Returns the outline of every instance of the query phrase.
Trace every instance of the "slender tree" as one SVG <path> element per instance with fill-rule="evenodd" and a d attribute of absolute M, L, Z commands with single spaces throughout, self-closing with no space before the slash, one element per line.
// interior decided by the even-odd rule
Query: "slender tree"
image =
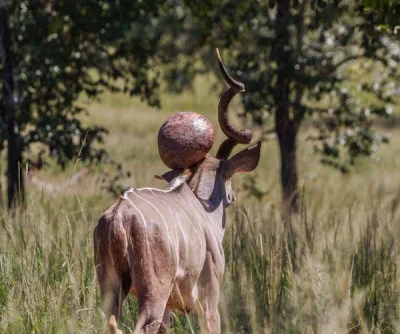
<path fill-rule="evenodd" d="M 18 192 L 19 183 L 21 182 L 22 173 L 19 173 L 20 150 L 18 149 L 16 140 L 17 134 L 15 130 L 15 103 L 14 99 L 15 97 L 13 71 L 11 51 L 10 45 L 11 45 L 8 13 L 5 4 L 1 2 L 0 7 L 0 21 L 1 43 L 1 54 L 3 66 L 3 97 L 1 105 L 1 126 L 6 134 L 7 142 L 7 156 L 8 202 L 8 206 L 11 207 L 15 199 Z"/>
<path fill-rule="evenodd" d="M 289 205 L 293 210 L 297 211 L 298 207 L 298 196 L 297 192 L 298 176 L 296 158 L 296 139 L 299 127 L 298 123 L 290 117 L 290 90 L 292 79 L 287 73 L 293 69 L 290 68 L 291 62 L 291 55 L 292 49 L 290 43 L 290 35 L 288 23 L 290 19 L 290 0 L 282 0 L 277 3 L 275 46 L 272 52 L 277 55 L 276 59 L 277 67 L 276 76 L 277 78 L 274 98 L 276 106 L 275 127 L 279 143 L 281 158 L 281 179 L 285 204 Z M 300 44 L 297 48 L 301 48 Z"/>

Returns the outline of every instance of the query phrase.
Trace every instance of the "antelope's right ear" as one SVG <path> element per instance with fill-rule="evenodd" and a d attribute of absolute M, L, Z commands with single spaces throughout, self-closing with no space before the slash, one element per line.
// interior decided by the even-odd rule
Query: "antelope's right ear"
<path fill-rule="evenodd" d="M 261 140 L 254 146 L 243 150 L 235 155 L 227 161 L 227 168 L 225 176 L 226 180 L 230 178 L 236 173 L 241 172 L 249 172 L 255 169 L 259 163 L 261 146 Z"/>
<path fill-rule="evenodd" d="M 163 180 L 169 183 L 170 182 L 175 178 L 184 172 L 184 170 L 182 169 L 175 169 L 160 175 L 154 175 L 154 178 L 159 180 Z"/>

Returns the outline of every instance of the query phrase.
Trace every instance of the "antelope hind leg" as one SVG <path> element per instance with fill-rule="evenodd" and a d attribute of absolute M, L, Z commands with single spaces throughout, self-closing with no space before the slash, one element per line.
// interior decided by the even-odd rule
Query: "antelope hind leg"
<path fill-rule="evenodd" d="M 133 334 L 157 334 L 161 328 L 161 324 L 162 324 L 166 306 L 166 299 L 165 301 L 145 302 L 143 306 L 140 309 L 140 313 Z"/>
<path fill-rule="evenodd" d="M 127 275 L 122 275 L 119 282 L 114 277 L 110 277 L 110 275 L 100 275 L 101 306 L 103 311 L 104 312 L 108 322 L 109 328 L 111 334 L 120 334 L 123 332 L 118 329 L 118 324 L 122 322 L 122 318 L 123 304 L 129 292 L 130 281 L 130 277 Z"/>
<path fill-rule="evenodd" d="M 202 334 L 221 334 L 220 314 L 219 316 L 218 306 L 207 305 L 207 303 L 202 303 L 202 306 L 197 309 L 196 312 L 198 315 L 199 320 Z"/>
<path fill-rule="evenodd" d="M 101 296 L 102 304 L 102 308 L 106 316 L 109 328 L 110 334 L 122 334 L 122 331 L 118 329 L 118 322 L 122 322 L 122 306 L 124 301 L 126 297 L 126 294 L 122 292 L 122 288 L 121 291 L 117 292 L 112 290 L 102 292 Z"/>
<path fill-rule="evenodd" d="M 168 331 L 170 324 L 170 309 L 167 307 L 165 310 L 162 322 L 160 328 L 158 332 L 159 334 L 163 334 L 168 333 Z"/>
<path fill-rule="evenodd" d="M 137 291 L 137 295 L 139 303 L 139 315 L 133 334 L 156 334 L 165 329 L 161 326 L 164 321 L 165 324 L 165 314 L 169 313 L 167 306 L 167 302 L 170 294 L 170 284 L 155 287 L 150 284 Z"/>

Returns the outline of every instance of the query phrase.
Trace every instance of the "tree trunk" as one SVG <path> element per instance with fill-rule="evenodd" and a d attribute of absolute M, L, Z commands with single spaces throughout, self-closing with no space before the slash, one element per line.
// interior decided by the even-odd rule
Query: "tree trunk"
<path fill-rule="evenodd" d="M 282 190 L 284 209 L 293 212 L 298 212 L 298 175 L 297 171 L 296 148 L 297 150 L 296 143 L 297 131 L 288 116 L 288 111 L 280 109 L 276 115 L 277 133 L 279 143 L 281 160 L 281 178 Z"/>
<path fill-rule="evenodd" d="M 277 65 L 277 84 L 275 94 L 276 111 L 275 120 L 276 131 L 279 143 L 281 158 L 281 178 L 283 201 L 285 211 L 294 212 L 298 212 L 298 183 L 296 153 L 296 139 L 298 128 L 298 124 L 290 118 L 290 92 L 291 74 L 294 70 L 291 61 L 291 54 L 289 29 L 290 11 L 290 0 L 281 0 L 277 2 L 276 39 L 276 44 L 274 49 Z"/>
<path fill-rule="evenodd" d="M 13 78 L 12 67 L 10 41 L 10 34 L 8 16 L 4 3 L 0 7 L 0 21 L 1 43 L 1 47 L 3 66 L 3 96 L 2 107 L 5 115 L 7 132 L 7 156 L 8 160 L 7 164 L 8 194 L 8 207 L 11 208 L 13 204 L 20 200 L 20 196 L 23 192 L 24 186 L 22 176 L 23 175 L 21 165 L 22 158 L 20 148 L 17 147 L 17 135 L 15 129 L 15 110 L 14 91 L 15 87 Z"/>

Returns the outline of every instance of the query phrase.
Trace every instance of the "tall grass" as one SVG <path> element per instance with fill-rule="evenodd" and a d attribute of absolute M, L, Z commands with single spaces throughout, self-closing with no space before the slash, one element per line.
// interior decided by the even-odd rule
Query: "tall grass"
<path fill-rule="evenodd" d="M 400 331 L 399 249 L 400 231 L 400 148 L 394 144 L 384 147 L 375 161 L 361 160 L 354 168 L 354 173 L 345 176 L 319 165 L 311 146 L 303 139 L 308 135 L 306 127 L 300 135 L 299 161 L 302 192 L 300 214 L 290 219 L 280 217 L 279 163 L 276 143 L 272 141 L 264 143 L 259 167 L 252 175 L 234 177 L 238 201 L 229 211 L 224 243 L 226 264 L 220 308 L 224 333 L 395 333 Z M 73 185 L 64 191 L 50 193 L 29 185 L 26 209 L 8 214 L 3 210 L 0 219 L 0 333 L 100 333 L 106 331 L 105 321 L 99 307 L 99 293 L 93 265 L 92 233 L 98 217 L 116 199 L 103 190 L 98 180 L 108 171 L 100 164 L 78 185 Z M 91 116 L 85 121 L 109 126 L 110 133 L 106 140 L 106 146 L 113 158 L 123 163 L 125 168 L 131 171 L 131 176 L 120 183 L 124 186 L 162 186 L 152 176 L 164 172 L 165 168 L 159 160 L 156 145 L 157 131 L 163 120 L 173 112 L 174 104 L 180 109 L 190 109 L 206 115 L 215 123 L 217 96 L 210 94 L 203 80 L 197 84 L 200 89 L 177 98 L 165 96 L 165 109 L 158 111 L 152 110 L 136 101 L 113 95 L 107 96 L 99 103 L 90 106 Z M 194 315 L 173 314 L 171 333 L 185 333 L 200 332 Z M 72 171 L 63 172 L 49 164 L 46 170 L 35 173 L 37 177 L 46 182 L 56 183 L 68 180 Z M 124 332 L 129 333 L 137 318 L 137 302 L 131 297 L 124 307 Z M 393 144 L 400 138 L 400 131 L 393 129 Z M 217 141 L 221 141 L 222 135 L 218 132 Z"/>
<path fill-rule="evenodd" d="M 340 209 L 308 210 L 313 204 L 303 198 L 302 213 L 293 219 L 282 220 L 276 208 L 251 197 L 232 209 L 225 237 L 226 271 L 222 289 L 221 310 L 224 333 L 284 333 L 361 332 L 394 333 L 399 330 L 399 308 L 400 302 L 398 268 L 400 257 L 397 240 L 399 235 L 398 214 L 393 215 L 382 202 L 369 208 L 361 204 Z M 93 267 L 92 232 L 96 215 L 90 214 L 90 203 L 71 196 L 62 201 L 36 194 L 31 199 L 26 210 L 3 216 L 0 239 L 0 327 L 4 333 L 92 333 L 105 331 L 105 322 L 99 308 L 98 289 Z M 196 318 L 186 315 L 173 315 L 173 333 L 198 332 Z M 137 315 L 137 302 L 132 298 L 126 303 L 124 328 L 127 333 L 134 325 Z"/>
<path fill-rule="evenodd" d="M 307 212 L 307 203 L 303 203 L 302 212 L 298 218 L 282 221 L 276 210 L 258 205 L 251 209 L 236 207 L 233 221 L 225 241 L 225 250 L 227 258 L 227 271 L 225 277 L 224 319 L 227 332 L 260 333 L 264 332 L 279 333 L 341 333 L 346 332 L 357 333 L 361 332 L 394 333 L 399 331 L 399 296 L 397 268 L 400 260 L 396 237 L 398 233 L 398 218 L 387 214 L 387 209 L 382 205 L 369 209 L 362 206 L 355 208 L 350 206 L 341 210 L 330 209 L 322 214 L 318 210 L 311 213 Z M 352 212 L 356 209 L 358 214 L 353 217 Z"/>

